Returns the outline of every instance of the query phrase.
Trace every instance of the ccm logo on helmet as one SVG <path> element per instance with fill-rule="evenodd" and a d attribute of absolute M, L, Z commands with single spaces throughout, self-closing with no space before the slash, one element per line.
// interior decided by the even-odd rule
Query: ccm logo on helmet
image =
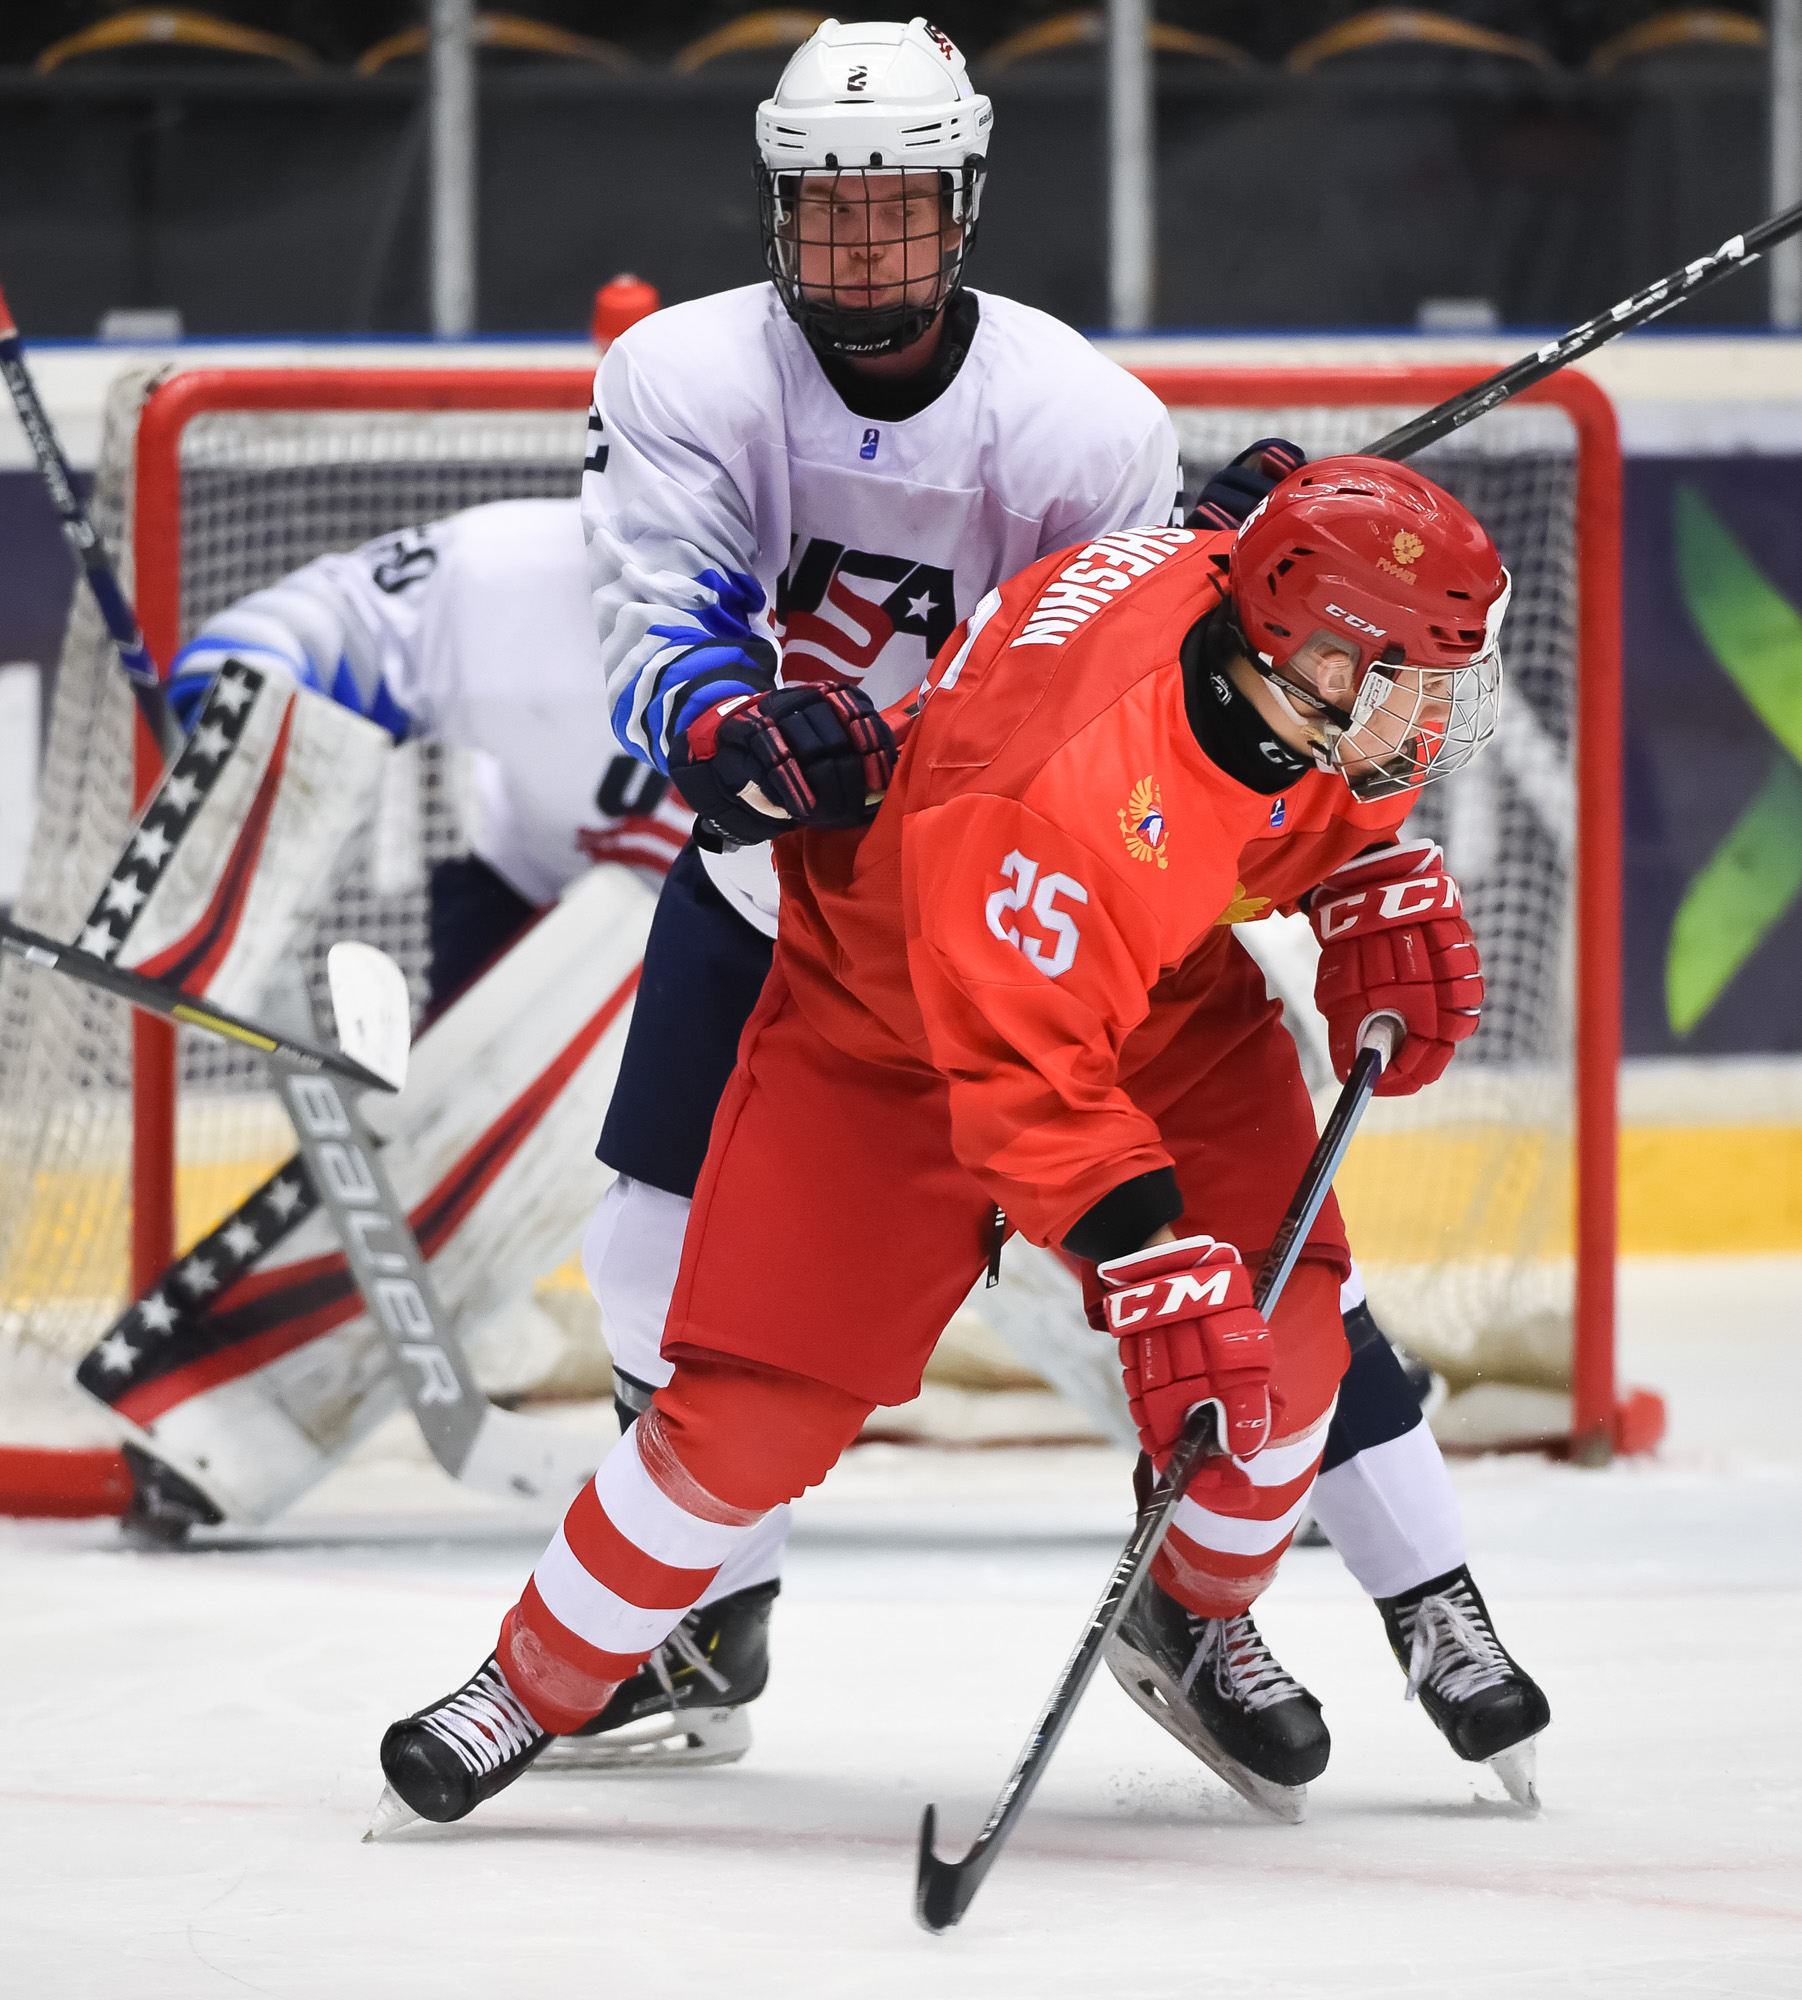
<path fill-rule="evenodd" d="M 1187 1303 L 1224 1305 L 1235 1266 L 1217 1269 L 1205 1280 L 1199 1280 L 1191 1273 L 1181 1273 L 1165 1280 L 1165 1299 L 1156 1309 L 1157 1316 L 1167 1316 Z M 1106 1310 L 1111 1330 L 1116 1332 L 1149 1316 L 1152 1311 L 1151 1305 L 1142 1305 L 1132 1310 L 1126 1310 L 1128 1300 L 1150 1300 L 1158 1290 L 1156 1282 L 1111 1293 L 1106 1297 Z"/>
<path fill-rule="evenodd" d="M 1402 921 L 1460 908 L 1461 894 L 1456 879 L 1446 874 L 1419 880 L 1409 880 L 1388 884 L 1375 891 L 1360 891 L 1332 900 L 1321 913 L 1319 935 L 1323 942 L 1342 935 L 1355 928 L 1361 920 Z M 1372 894 L 1378 898 L 1374 912 L 1365 908 Z"/>
<path fill-rule="evenodd" d="M 1380 628 L 1334 603 L 1329 603 L 1326 608 L 1328 615 L 1337 616 L 1354 629 L 1378 638 L 1386 636 L 1386 628 Z"/>

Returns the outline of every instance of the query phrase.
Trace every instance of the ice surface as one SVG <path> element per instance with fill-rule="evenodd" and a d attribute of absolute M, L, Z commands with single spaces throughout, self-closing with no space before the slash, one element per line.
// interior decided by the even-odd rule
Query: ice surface
<path fill-rule="evenodd" d="M 1795 1264 L 1737 1273 L 1737 1294 L 1657 1277 L 1628 1295 L 1627 1375 L 1671 1394 L 1676 1424 L 1663 1462 L 1588 1473 L 1521 1458 L 1457 1466 L 1476 1570 L 1507 1641 L 1547 1686 L 1556 1718 L 1540 1749 L 1541 1817 L 1508 1808 L 1490 1774 L 1458 1763 L 1411 1704 L 1372 1613 L 1329 1550 L 1296 1551 L 1259 1615 L 1276 1652 L 1325 1702 L 1336 1749 L 1302 1828 L 1264 1823 L 1101 1680 L 1092 1691 L 1019 1831 L 958 1932 L 929 1939 L 909 1914 L 919 1810 L 939 1803 L 942 1851 L 960 1850 L 983 1816 L 1126 1531 L 1125 1459 L 1102 1449 L 959 1453 L 864 1447 L 799 1512 L 791 1570 L 774 1626 L 775 1673 L 744 1764 L 663 1777 L 530 1776 L 463 1825 L 359 1844 L 381 1785 L 373 1754 L 384 1724 L 461 1680 L 483 1655 L 549 1524 L 451 1488 L 431 1466 L 393 1457 L 349 1468 L 276 1530 L 167 1556 L 126 1553 L 109 1524 L 0 1525 L 5 1764 L 0 1770 L 0 1994 L 146 1999 L 235 1994 L 448 2000 L 580 1995 L 1038 2000 L 1038 1996 L 1796 1995 L 1802 1986 L 1802 1470 Z"/>

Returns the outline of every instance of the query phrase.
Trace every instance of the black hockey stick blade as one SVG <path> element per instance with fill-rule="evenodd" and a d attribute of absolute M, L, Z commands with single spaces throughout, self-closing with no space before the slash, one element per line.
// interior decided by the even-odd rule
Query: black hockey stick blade
<path fill-rule="evenodd" d="M 1210 1403 L 1193 1411 L 1158 1483 L 1138 1515 L 1133 1532 L 979 1834 L 961 1861 L 947 1861 L 935 1853 L 936 1808 L 928 1804 L 922 1816 L 915 1888 L 915 1913 L 922 1926 L 935 1935 L 959 1923 L 1026 1805 L 1169 1528 L 1179 1502 L 1196 1471 L 1217 1446 L 1214 1406 Z M 1383 1070 L 1399 1048 L 1404 1032 L 1399 1017 L 1387 1013 L 1374 1016 L 1361 1030 L 1359 1052 L 1278 1229 L 1254 1287 L 1257 1306 L 1268 1317 L 1279 1300 Z"/>
<path fill-rule="evenodd" d="M 1652 321 L 1732 272 L 1746 268 L 1772 246 L 1802 232 L 1802 205 L 1798 203 L 1726 242 L 1713 254 L 1696 259 L 1493 375 L 1407 422 L 1366 448 L 1361 455 L 1400 461 L 1475 419 L 1626 332 Z"/>
<path fill-rule="evenodd" d="M 195 1026 L 265 1054 L 278 1055 L 299 1069 L 330 1072 L 360 1086 L 392 1092 L 398 1085 L 361 1062 L 301 1038 L 285 1035 L 188 996 L 179 986 L 110 964 L 103 958 L 0 918 L 0 948 L 44 969 L 60 972 L 86 985 L 122 998 L 140 1009 L 183 1024 Z"/>

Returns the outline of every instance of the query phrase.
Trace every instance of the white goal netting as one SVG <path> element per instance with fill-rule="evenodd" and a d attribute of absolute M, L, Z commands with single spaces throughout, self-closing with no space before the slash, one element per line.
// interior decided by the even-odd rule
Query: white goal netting
<path fill-rule="evenodd" d="M 1374 1106 L 1340 1188 L 1380 1318 L 1460 1383 L 1479 1373 L 1554 1384 L 1565 1379 L 1570 1349 L 1573 758 L 1577 580 L 1574 431 L 1559 409 L 1514 406 L 1418 459 L 1489 526 L 1516 581 L 1504 643 L 1509 687 L 1501 736 L 1484 759 L 1424 797 L 1410 826 L 1443 840 L 1483 944 L 1491 992 L 1482 1027 L 1444 1081 L 1416 1098 Z M 203 413 L 188 424 L 181 447 L 181 632 L 317 554 L 489 499 L 575 492 L 585 436 L 582 411 L 295 411 Z M 126 1303 L 132 1117 L 127 1009 L 7 960 L 0 967 L 0 1375 L 11 1425 L 38 1388 L 61 1399 L 70 1366 Z M 41 803 L 18 920 L 59 937 L 74 937 L 129 828 L 132 704 L 95 612 L 78 592 L 57 671 Z M 296 969 L 319 1003 L 324 949 L 339 936 L 362 936 L 396 955 L 421 997 L 427 968 L 426 869 L 465 844 L 465 778 L 457 762 L 427 747 L 396 757 L 372 834 L 349 860 L 333 908 Z M 184 1030 L 175 1146 L 179 1250 L 210 1228 L 292 1148 L 256 1060 Z M 1287 434 L 1315 455 L 1367 443 L 1412 411 L 1301 403 L 1288 408 L 1185 408 L 1175 412 L 1191 489 L 1252 437 Z M 93 512 L 130 588 L 132 446 L 148 376 L 122 377 L 111 397 Z M 1266 926 L 1279 985 L 1306 992 L 1305 947 Z"/>
<path fill-rule="evenodd" d="M 1578 669 L 1577 439 L 1570 418 L 1558 407 L 1517 403 L 1492 413 L 1411 461 L 1471 508 L 1493 536 L 1515 583 L 1503 640 L 1507 685 L 1498 737 L 1471 766 L 1423 792 L 1405 831 L 1441 840 L 1481 944 L 1488 988 L 1481 1026 L 1440 1082 L 1411 1098 L 1375 1101 L 1339 1179 L 1339 1195 L 1379 1321 L 1460 1387 L 1480 1377 L 1562 1387 L 1570 1379 L 1573 1275 L 1575 761 Z M 1176 411 L 1186 475 L 1204 473 L 1260 435 L 1290 436 L 1313 457 L 1358 449 L 1417 413 L 1415 406 Z M 1273 969 L 1309 1058 L 1313 944 L 1298 919 L 1288 936 L 1264 943 L 1254 925 L 1240 931 Z"/>

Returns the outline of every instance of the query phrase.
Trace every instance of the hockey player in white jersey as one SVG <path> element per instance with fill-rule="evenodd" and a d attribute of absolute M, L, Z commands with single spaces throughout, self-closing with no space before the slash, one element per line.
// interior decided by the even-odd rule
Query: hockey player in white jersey
<path fill-rule="evenodd" d="M 213 616 L 173 663 L 170 701 L 191 728 L 224 664 L 259 677 L 276 701 L 355 710 L 361 736 L 434 740 L 476 753 L 472 852 L 435 865 L 429 885 L 429 1021 L 389 1129 L 390 1169 L 447 1305 L 477 1348 L 555 1355 L 561 1335 L 530 1301 L 534 1279 L 572 1256 L 607 1177 L 581 1165 L 610 1093 L 655 890 L 693 820 L 664 777 L 620 750 L 595 691 L 601 675 L 576 498 L 499 501 L 322 557 Z M 134 1483 L 127 1532 L 169 1542 L 197 1523 L 266 1521 L 319 1479 L 401 1400 L 384 1348 L 298 1162 L 253 1192 L 124 1313 L 80 1366 L 77 1379 L 133 1427 L 123 1447 Z M 330 865 L 303 823 L 327 797 L 318 787 L 297 797 L 295 835 L 282 855 L 257 846 L 253 870 Z M 349 824 L 337 794 L 374 786 L 371 758 L 332 767 L 334 823 Z"/>
<path fill-rule="evenodd" d="M 1169 521 L 1178 468 L 1168 418 L 1155 400 L 1052 319 L 961 283 L 980 208 L 992 114 L 945 37 L 920 22 L 823 26 L 793 60 L 758 118 L 760 208 L 770 282 L 670 309 L 620 339 L 598 373 L 583 507 L 613 725 L 620 742 L 677 783 L 703 822 L 667 880 L 648 943 L 641 994 L 599 1152 L 617 1172 L 584 1249 L 614 1358 L 622 1422 L 646 1408 L 672 1371 L 660 1345 L 691 1198 L 739 1040 L 769 967 L 777 894 L 766 841 L 793 825 L 859 825 L 893 765 L 894 742 L 882 710 L 910 695 L 945 637 L 1007 575 L 1051 551 L 1116 529 Z M 1454 1627 L 1402 1600 L 1455 1595 L 1465 1578 L 1461 1535 L 1442 1467 L 1391 1349 L 1372 1337 L 1346 1393 L 1364 1432 L 1328 1446 L 1361 1580 L 1383 1594 L 1391 1631 L 1444 1633 L 1413 1664 L 1434 1699 L 1450 1675 L 1513 1741 L 1544 1727 L 1543 1698 L 1473 1620 Z M 744 1731 L 712 1744 L 706 1725 L 761 1693 L 788 1510 L 779 1507 L 736 1546 L 694 1610 L 585 1727 L 555 1740 L 559 1762 L 654 1712 L 689 1713 L 697 1756 L 737 1755 Z M 458 1818 L 547 1748 L 492 1659 L 464 1690 L 388 1732 L 383 1767 L 405 1805 L 436 1819 Z M 1319 1711 L 1263 1652 L 1251 1678 L 1218 1691 L 1253 1735 L 1273 1677 Z M 1274 481 L 1255 459 L 1209 492 L 1233 521 Z M 1402 1519 L 1385 1520 L 1384 1488 L 1409 1497 Z M 1362 1444 L 1374 1446 L 1368 1478 L 1355 1476 Z M 580 1561 L 560 1537 L 555 1562 Z"/>
<path fill-rule="evenodd" d="M 282 673 L 383 725 L 398 739 L 426 739 L 472 751 L 476 806 L 470 857 L 438 868 L 432 886 L 431 994 L 438 1005 L 595 861 L 616 861 L 662 875 L 680 850 L 693 817 L 664 777 L 622 751 L 594 689 L 600 663 L 585 582 L 584 540 L 576 501 L 522 498 L 480 505 L 429 525 L 401 527 L 350 552 L 325 555 L 210 618 L 173 662 L 168 699 L 189 728 L 221 664 L 229 658 Z"/>

